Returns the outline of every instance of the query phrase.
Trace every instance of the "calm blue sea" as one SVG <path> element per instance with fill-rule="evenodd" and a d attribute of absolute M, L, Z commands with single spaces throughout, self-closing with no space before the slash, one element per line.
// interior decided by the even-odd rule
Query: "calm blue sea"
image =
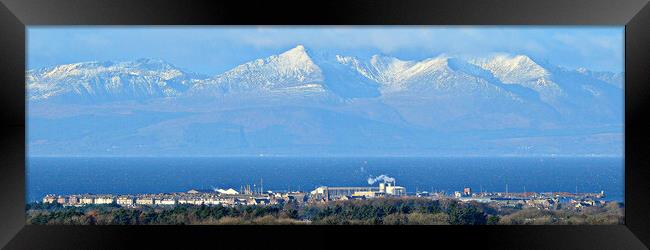
<path fill-rule="evenodd" d="M 245 184 L 258 185 L 262 177 L 265 190 L 301 190 L 310 191 L 319 185 L 338 186 L 366 186 L 368 177 L 384 174 L 396 178 L 397 184 L 406 187 L 409 194 L 418 190 L 454 192 L 466 186 L 478 191 L 505 191 L 506 182 L 510 192 L 532 191 L 536 192 L 553 191 L 582 192 L 596 192 L 605 191 L 609 199 L 623 201 L 624 187 L 624 159 L 599 157 L 589 158 L 520 158 L 514 157 L 492 158 L 376 158 L 300 158 L 280 157 L 222 158 L 55 158 L 32 157 L 27 160 L 27 188 L 29 201 L 39 200 L 46 194 L 110 193 L 114 194 L 180 192 L 191 189 L 232 188 L 236 189 Z"/>

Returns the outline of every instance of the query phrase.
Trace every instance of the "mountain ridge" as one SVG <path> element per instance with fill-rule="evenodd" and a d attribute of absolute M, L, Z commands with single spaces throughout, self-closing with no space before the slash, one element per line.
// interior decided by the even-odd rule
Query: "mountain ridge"
<path fill-rule="evenodd" d="M 441 90 L 452 86 L 451 80 L 454 72 L 462 72 L 475 78 L 479 82 L 495 82 L 495 78 L 503 84 L 518 84 L 539 93 L 542 98 L 553 99 L 563 94 L 563 88 L 551 79 L 551 72 L 526 55 L 498 55 L 486 58 L 473 58 L 468 60 L 442 55 L 417 61 L 409 61 L 386 55 L 373 55 L 367 62 L 353 56 L 336 55 L 330 59 L 319 58 L 315 61 L 305 46 L 299 45 L 282 53 L 250 61 L 232 68 L 224 73 L 208 77 L 180 69 L 160 59 L 139 59 L 135 61 L 117 62 L 89 62 L 60 65 L 27 71 L 27 85 L 31 100 L 44 100 L 58 95 L 74 93 L 79 96 L 88 95 L 95 95 L 102 92 L 119 94 L 118 87 L 125 86 L 142 89 L 138 95 L 138 91 L 130 91 L 131 97 L 146 96 L 153 98 L 196 94 L 209 95 L 251 91 L 293 90 L 324 93 L 328 91 L 328 80 L 335 79 L 340 75 L 346 74 L 355 80 L 339 79 L 348 82 L 337 87 L 352 85 L 357 82 L 363 82 L 367 88 L 378 88 L 382 94 L 403 91 L 413 88 L 420 90 L 427 88 Z M 612 73 L 590 71 L 582 68 L 574 71 L 615 86 L 619 75 Z M 483 72 L 479 76 L 476 69 L 469 69 L 466 65 L 477 65 Z M 139 73 L 145 75 L 120 81 L 123 77 L 132 78 Z M 359 96 L 377 96 L 376 92 Z M 329 65 L 330 69 L 322 70 Z"/>
<path fill-rule="evenodd" d="M 482 153 L 497 154 L 564 154 L 569 151 L 590 154 L 617 154 L 622 151 L 623 91 L 615 82 L 623 75 L 579 69 L 566 69 L 526 55 L 497 55 L 481 58 L 463 58 L 444 54 L 420 60 L 405 60 L 387 55 L 360 57 L 310 50 L 301 45 L 286 51 L 240 64 L 223 73 L 211 76 L 196 74 L 159 59 L 140 59 L 122 62 L 89 62 L 61 65 L 26 71 L 29 152 L 43 155 L 72 154 L 82 152 L 95 155 L 168 153 L 197 154 L 341 154 L 356 152 L 387 154 Z"/>

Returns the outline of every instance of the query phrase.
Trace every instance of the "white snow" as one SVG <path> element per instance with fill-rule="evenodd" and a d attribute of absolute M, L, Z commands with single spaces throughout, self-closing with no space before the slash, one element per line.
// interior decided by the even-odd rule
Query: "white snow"
<path fill-rule="evenodd" d="M 208 95 L 244 92 L 304 94 L 329 94 L 327 78 L 304 46 L 299 45 L 282 53 L 258 59 L 239 65 L 224 73 L 205 79 L 195 74 L 186 72 L 160 59 L 142 59 L 124 62 L 85 62 L 53 66 L 26 72 L 28 95 L 29 100 L 44 100 L 58 96 L 82 96 L 110 99 L 128 99 L 170 97 L 185 95 Z M 350 85 L 362 78 L 371 84 L 377 84 L 382 95 L 405 93 L 420 94 L 424 97 L 437 93 L 450 94 L 476 94 L 484 96 L 504 96 L 508 98 L 518 98 L 515 94 L 505 89 L 502 84 L 516 84 L 537 91 L 543 100 L 552 100 L 566 94 L 564 89 L 557 81 L 557 69 L 544 67 L 526 55 L 513 55 L 499 54 L 493 57 L 462 59 L 443 55 L 419 60 L 405 60 L 385 55 L 375 55 L 365 60 L 351 56 L 339 55 L 325 59 L 318 57 L 318 62 L 336 66 L 333 70 L 348 70 L 336 76 L 351 77 Z M 572 72 L 622 87 L 622 73 L 594 72 L 580 67 Z M 602 94 L 598 88 L 591 86 L 581 88 L 595 96 Z"/>
<path fill-rule="evenodd" d="M 110 62 L 99 62 L 95 61 L 61 65 L 35 70 L 28 71 L 26 76 L 30 100 L 42 100 L 61 95 L 87 96 L 102 96 L 108 98 L 128 98 L 132 96 L 143 96 L 158 97 L 176 95 L 183 92 L 167 83 L 174 82 L 185 86 L 191 75 L 161 60 L 155 59 L 142 59 L 137 61 L 116 63 Z"/>
<path fill-rule="evenodd" d="M 482 58 L 470 60 L 470 62 L 491 72 L 497 78 L 504 83 L 509 84 L 518 84 L 536 91 L 541 94 L 543 99 L 553 99 L 564 94 L 562 89 L 557 83 L 553 81 L 551 72 L 537 63 L 532 59 L 525 55 L 517 55 L 513 56 L 500 54 L 490 58 Z"/>
<path fill-rule="evenodd" d="M 324 80 L 321 70 L 313 61 L 302 44 L 297 46 L 279 55 L 274 55 L 263 59 L 259 59 L 242 64 L 220 75 L 216 76 L 211 80 L 193 86 L 193 92 L 231 92 L 254 91 L 277 91 L 281 89 L 323 89 L 321 84 Z"/>

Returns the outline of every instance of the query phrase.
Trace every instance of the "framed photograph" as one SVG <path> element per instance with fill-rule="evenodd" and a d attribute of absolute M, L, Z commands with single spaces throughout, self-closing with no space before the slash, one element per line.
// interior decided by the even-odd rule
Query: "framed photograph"
<path fill-rule="evenodd" d="M 463 1 L 459 2 L 385 1 L 284 2 L 195 2 L 9 1 L 0 4 L 2 75 L 6 149 L 1 177 L 3 194 L 0 243 L 8 249 L 130 248 L 145 238 L 145 246 L 208 246 L 249 248 L 247 238 L 260 238 L 260 244 L 298 246 L 362 239 L 358 247 L 385 246 L 383 235 L 399 246 L 425 242 L 532 249 L 646 249 L 649 245 L 647 126 L 648 45 L 650 10 L 646 1 L 548 1 Z"/>

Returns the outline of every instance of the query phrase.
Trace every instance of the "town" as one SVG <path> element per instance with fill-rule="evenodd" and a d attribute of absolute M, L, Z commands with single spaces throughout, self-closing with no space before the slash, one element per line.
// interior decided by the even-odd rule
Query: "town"
<path fill-rule="evenodd" d="M 289 191 L 279 192 L 263 189 L 263 185 L 243 186 L 238 191 L 232 188 L 226 189 L 202 190 L 191 189 L 185 192 L 150 194 L 117 195 L 107 194 L 82 194 L 64 195 L 48 194 L 42 199 L 43 203 L 67 206 L 105 205 L 112 204 L 124 207 L 160 206 L 162 207 L 186 204 L 193 205 L 221 206 L 272 205 L 294 202 L 299 204 L 308 203 L 325 203 L 330 201 L 375 199 L 385 197 L 420 197 L 434 200 L 451 199 L 463 202 L 470 202 L 487 203 L 502 208 L 534 208 L 550 210 L 557 209 L 561 206 L 574 208 L 579 210 L 584 207 L 602 207 L 606 205 L 604 190 L 599 193 L 537 192 L 512 193 L 508 192 L 482 192 L 474 193 L 471 188 L 467 187 L 453 193 L 418 191 L 409 195 L 404 187 L 396 185 L 394 180 L 382 181 L 376 186 L 338 187 L 320 186 L 310 192 L 296 191 Z"/>

